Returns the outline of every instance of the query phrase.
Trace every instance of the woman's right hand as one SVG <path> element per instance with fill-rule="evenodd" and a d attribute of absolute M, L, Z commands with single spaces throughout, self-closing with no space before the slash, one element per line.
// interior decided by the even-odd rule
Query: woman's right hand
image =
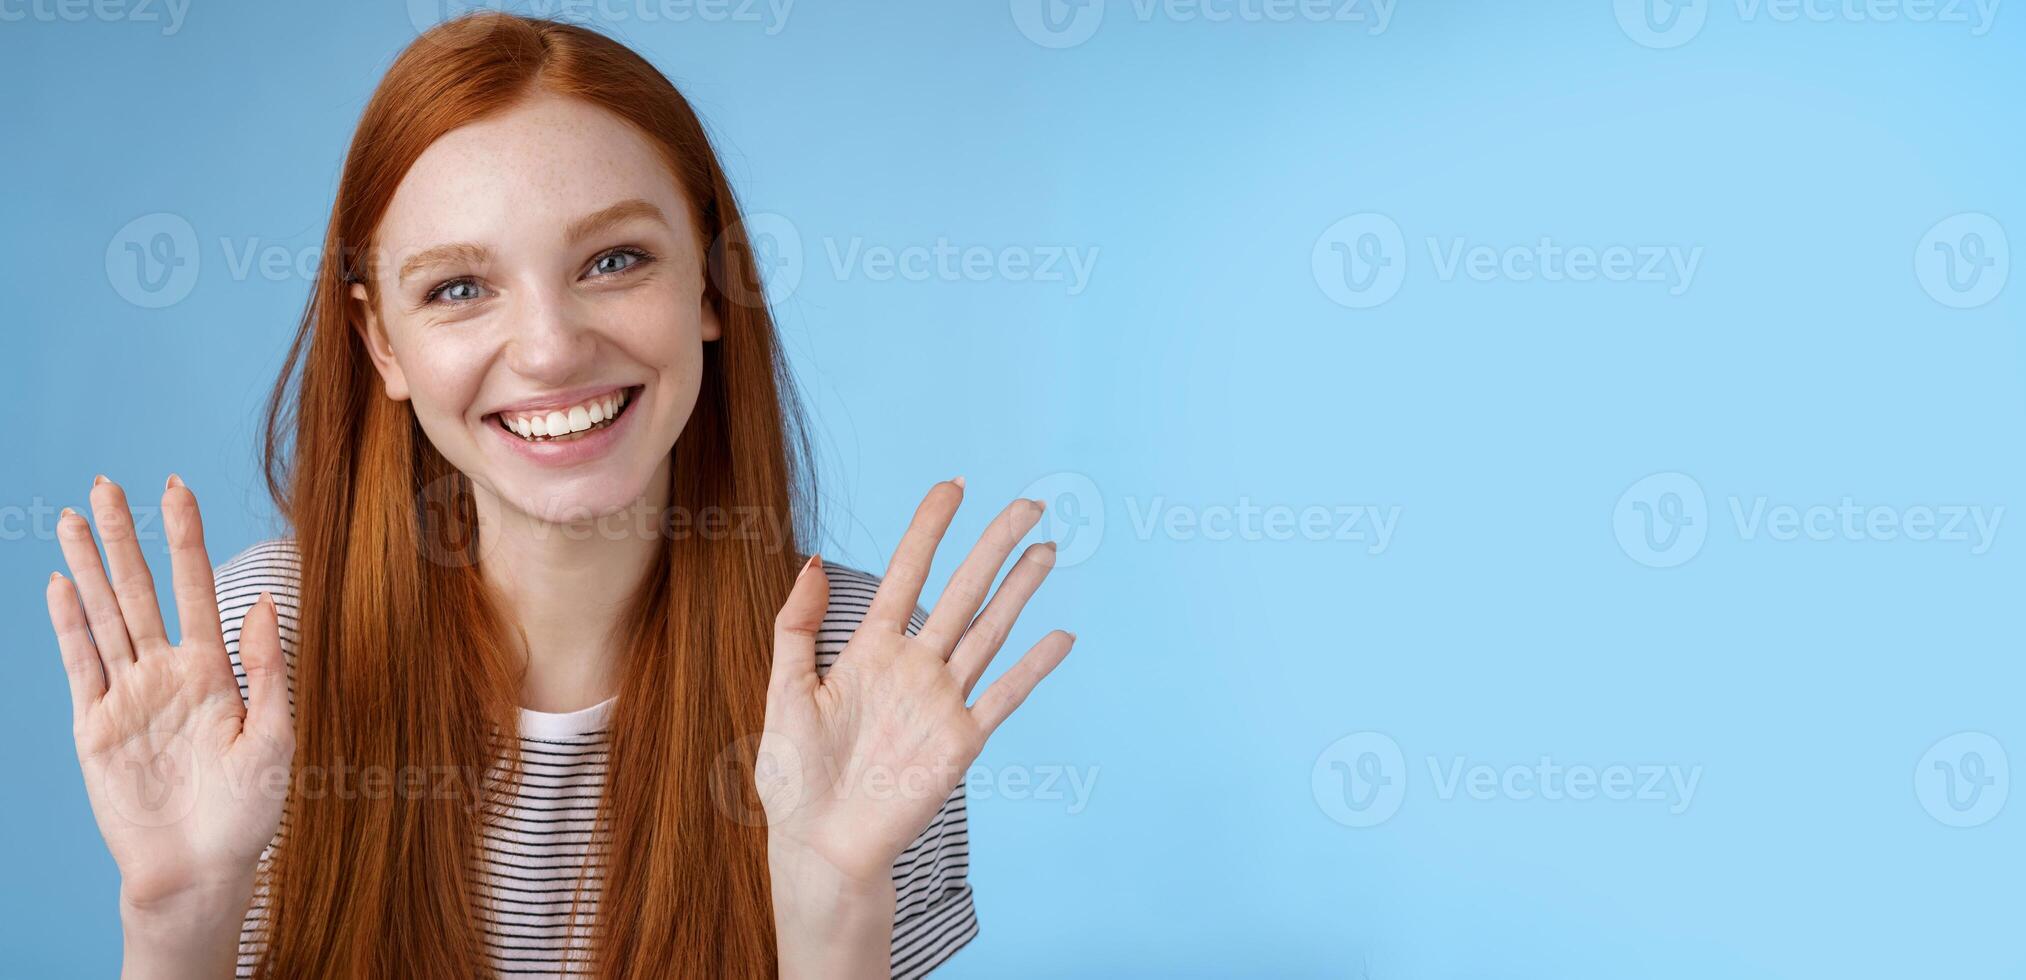
<path fill-rule="evenodd" d="M 182 643 L 170 644 L 131 513 L 121 488 L 101 477 L 89 494 L 107 560 L 103 566 L 88 523 L 67 508 L 58 521 L 58 538 L 75 582 L 52 573 L 46 596 L 72 698 L 76 747 L 95 819 L 121 875 L 121 906 L 131 934 L 136 916 L 155 922 L 229 921 L 234 935 L 251 893 L 260 855 L 279 827 L 295 743 L 274 600 L 265 594 L 245 616 L 239 648 L 248 679 L 250 706 L 242 702 L 225 646 L 197 500 L 173 475 L 162 499 L 162 522 L 168 541 Z"/>

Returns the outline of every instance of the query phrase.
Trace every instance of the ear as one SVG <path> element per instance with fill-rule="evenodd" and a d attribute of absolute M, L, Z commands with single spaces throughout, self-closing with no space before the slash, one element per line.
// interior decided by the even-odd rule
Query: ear
<path fill-rule="evenodd" d="M 364 314 L 360 333 L 369 355 L 380 374 L 388 397 L 396 401 L 406 401 L 409 396 L 405 375 L 399 366 L 369 293 L 363 283 L 353 283 L 350 287 L 350 296 L 362 306 Z"/>
<path fill-rule="evenodd" d="M 722 335 L 722 325 L 717 313 L 712 290 L 705 289 L 702 297 L 700 315 L 701 339 L 706 342 L 718 341 Z"/>

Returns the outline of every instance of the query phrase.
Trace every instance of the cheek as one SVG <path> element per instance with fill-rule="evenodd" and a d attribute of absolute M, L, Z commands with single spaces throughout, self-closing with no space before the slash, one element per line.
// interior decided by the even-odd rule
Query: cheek
<path fill-rule="evenodd" d="M 487 359 L 481 346 L 472 342 L 478 338 L 431 337 L 425 342 L 395 343 L 394 347 L 409 389 L 409 400 L 414 412 L 432 438 L 464 423 L 466 415 L 475 408 L 474 401 L 480 388 Z"/>

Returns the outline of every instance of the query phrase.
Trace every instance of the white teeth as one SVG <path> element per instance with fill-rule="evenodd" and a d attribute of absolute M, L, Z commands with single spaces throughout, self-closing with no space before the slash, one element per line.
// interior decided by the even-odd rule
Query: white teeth
<path fill-rule="evenodd" d="M 567 408 L 538 414 L 516 415 L 500 414 L 503 426 L 524 438 L 555 438 L 585 431 L 615 419 L 628 402 L 628 392 L 623 390 Z"/>

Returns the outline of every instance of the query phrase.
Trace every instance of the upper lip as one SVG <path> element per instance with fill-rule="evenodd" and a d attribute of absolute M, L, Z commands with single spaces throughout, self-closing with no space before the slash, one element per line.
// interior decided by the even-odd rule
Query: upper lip
<path fill-rule="evenodd" d="M 485 414 L 489 415 L 531 413 L 565 409 L 605 395 L 618 393 L 637 386 L 630 384 L 606 384 L 581 387 L 553 393 L 497 407 Z"/>

